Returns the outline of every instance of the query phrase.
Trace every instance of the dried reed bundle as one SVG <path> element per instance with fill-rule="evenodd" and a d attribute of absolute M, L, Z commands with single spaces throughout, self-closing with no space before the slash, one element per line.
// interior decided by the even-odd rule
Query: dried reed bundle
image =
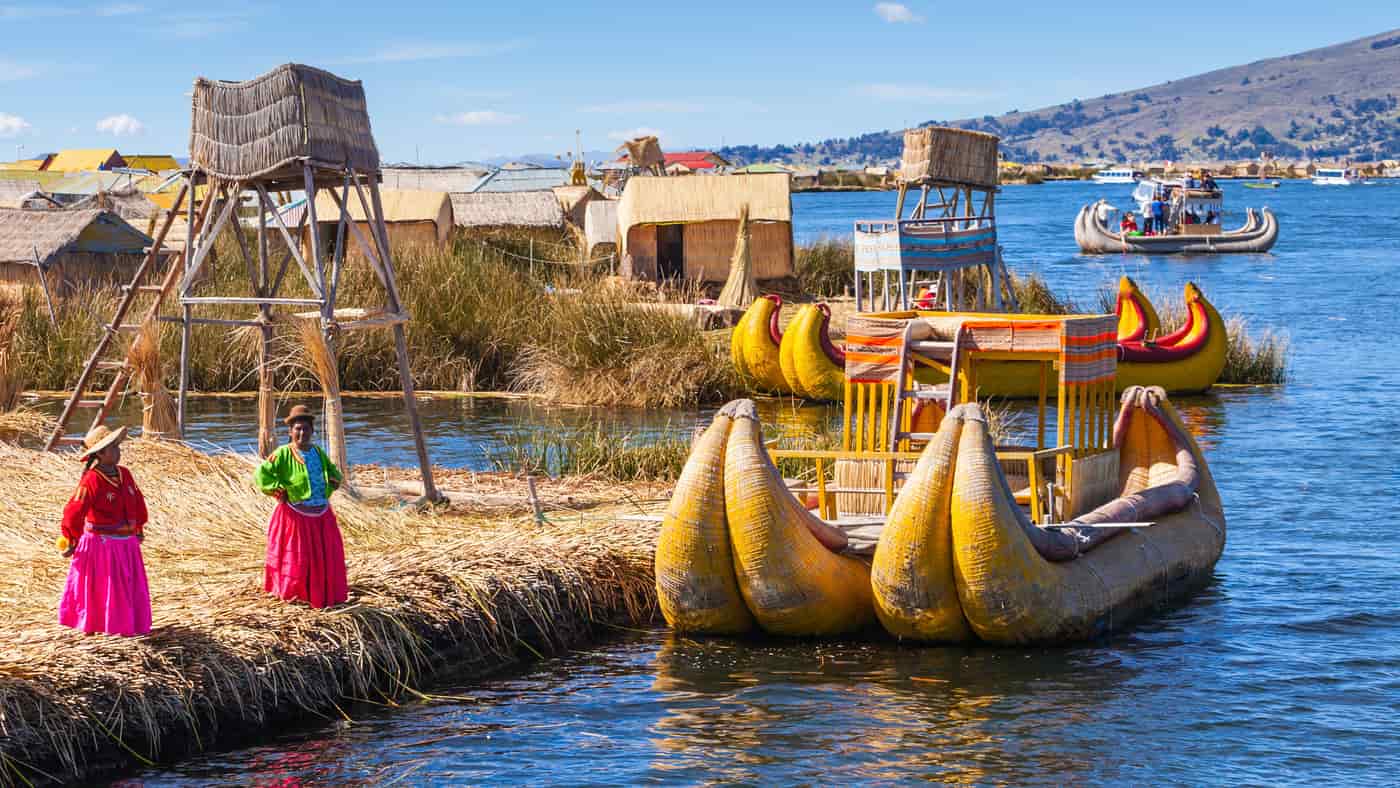
<path fill-rule="evenodd" d="M 179 429 L 176 405 L 174 400 L 163 384 L 162 366 L 160 356 L 160 324 L 153 319 L 143 324 L 129 351 L 128 360 L 137 379 L 143 407 L 142 436 L 148 438 L 164 438 L 178 435 Z"/>
<path fill-rule="evenodd" d="M 516 517 L 416 513 L 374 506 L 336 495 L 334 503 L 345 538 L 351 591 L 350 604 L 319 611 L 278 601 L 261 593 L 264 529 L 275 502 L 250 488 L 255 457 L 202 455 L 174 442 L 129 443 L 123 458 L 145 491 L 151 515 L 144 546 L 156 629 L 146 638 L 85 637 L 54 623 L 54 608 L 68 565 L 53 548 L 54 521 L 73 488 L 79 467 L 70 457 L 0 445 L 0 557 L 8 571 L 0 574 L 7 624 L 0 636 L 0 783 L 25 782 L 44 772 L 61 782 L 83 781 L 96 768 L 174 757 L 251 729 L 270 730 L 308 715 L 337 715 L 345 701 L 413 695 L 441 667 L 488 670 L 578 642 L 609 621 L 640 625 L 655 618 L 652 564 L 656 527 L 615 521 L 623 506 L 556 526 Z"/>
<path fill-rule="evenodd" d="M 318 381 L 323 393 L 323 412 L 321 422 L 330 459 L 347 474 L 345 483 L 349 483 L 349 469 L 345 439 L 343 412 L 338 366 L 334 350 L 316 319 L 299 318 L 293 320 L 294 336 L 304 354 L 306 365 Z"/>
<path fill-rule="evenodd" d="M 750 253 L 749 206 L 745 202 L 740 208 L 735 250 L 731 260 L 729 274 L 718 298 L 718 303 L 723 306 L 743 309 L 748 307 L 759 295 Z"/>
<path fill-rule="evenodd" d="M 16 409 L 25 386 L 23 368 L 14 345 L 14 340 L 17 333 L 22 312 L 21 305 L 9 299 L 0 301 L 0 413 L 8 413 Z"/>

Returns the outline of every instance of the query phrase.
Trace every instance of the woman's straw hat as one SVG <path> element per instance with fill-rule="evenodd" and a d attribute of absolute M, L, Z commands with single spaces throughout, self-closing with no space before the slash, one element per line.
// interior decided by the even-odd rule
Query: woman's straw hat
<path fill-rule="evenodd" d="M 298 404 L 292 407 L 284 419 L 284 425 L 291 426 L 296 420 L 306 420 L 311 421 L 314 425 L 315 416 L 307 406 Z"/>
<path fill-rule="evenodd" d="M 83 440 L 84 448 L 78 459 L 84 461 L 89 457 L 109 446 L 118 443 L 127 436 L 128 428 L 123 426 L 113 430 L 104 425 L 99 425 L 87 433 Z"/>

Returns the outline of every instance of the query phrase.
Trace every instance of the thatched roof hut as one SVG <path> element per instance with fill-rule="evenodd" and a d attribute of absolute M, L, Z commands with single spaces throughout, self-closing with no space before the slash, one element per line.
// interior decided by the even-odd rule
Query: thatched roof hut
<path fill-rule="evenodd" d="M 682 278 L 703 282 L 725 282 L 736 242 L 741 206 L 749 205 L 752 259 L 756 279 L 773 279 L 793 274 L 792 216 L 789 177 L 785 174 L 746 174 L 702 178 L 636 177 L 629 179 L 617 207 L 622 275 L 645 279 Z"/>
<path fill-rule="evenodd" d="M 467 194 L 455 193 L 451 195 L 454 219 L 457 227 L 475 231 L 523 229 L 545 229 L 562 232 L 566 224 L 565 214 L 559 201 L 551 190 L 527 192 L 480 192 Z"/>
<path fill-rule="evenodd" d="M 905 130 L 900 176 L 906 183 L 925 183 L 952 184 L 984 189 L 995 189 L 998 183 L 998 158 L 999 138 L 993 134 L 946 127 L 923 127 Z"/>
<path fill-rule="evenodd" d="M 98 210 L 29 210 L 0 208 L 0 281 L 15 283 L 37 283 L 36 265 L 49 272 L 54 281 L 71 285 L 125 283 L 153 240 L 114 213 Z"/>
<path fill-rule="evenodd" d="M 449 195 L 443 192 L 418 190 L 382 189 L 381 194 L 385 229 L 392 247 L 409 246 L 440 246 L 446 243 L 453 225 L 453 210 Z M 329 190 L 320 190 L 317 195 L 315 207 L 322 248 L 330 250 L 334 244 L 341 213 L 338 205 Z M 372 238 L 367 216 L 353 191 L 347 204 L 349 216 L 367 241 Z M 300 224 L 307 203 L 303 200 L 282 212 L 282 220 L 289 228 Z M 352 257 L 362 255 L 359 244 L 347 229 L 346 242 L 347 255 Z M 310 255 L 310 228 L 304 228 L 302 242 L 304 254 Z"/>
<path fill-rule="evenodd" d="M 629 166 L 659 174 L 666 165 L 666 160 L 657 137 L 653 135 L 649 135 L 627 140 L 616 150 L 620 152 L 625 151 Z"/>
<path fill-rule="evenodd" d="M 215 176 L 234 180 L 286 178 L 293 182 L 301 177 L 303 160 L 325 168 L 352 168 L 365 174 L 379 171 L 380 159 L 371 132 L 363 85 L 309 66 L 288 63 L 252 80 L 233 82 L 197 78 L 194 84 L 190 147 L 190 165 Z"/>

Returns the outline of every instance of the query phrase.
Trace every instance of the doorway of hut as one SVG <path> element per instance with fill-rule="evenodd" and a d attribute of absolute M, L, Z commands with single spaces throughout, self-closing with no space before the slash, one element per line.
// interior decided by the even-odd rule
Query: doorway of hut
<path fill-rule="evenodd" d="M 657 226 L 657 274 L 659 280 L 678 280 L 684 276 L 684 224 L 666 224 Z"/>

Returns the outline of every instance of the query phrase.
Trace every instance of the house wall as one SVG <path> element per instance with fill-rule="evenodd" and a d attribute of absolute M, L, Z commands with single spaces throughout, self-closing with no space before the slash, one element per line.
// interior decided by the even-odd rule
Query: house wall
<path fill-rule="evenodd" d="M 710 221 L 684 224 L 684 272 L 687 279 L 703 282 L 724 282 L 727 278 L 737 238 L 738 221 Z M 791 275 L 794 270 L 791 224 L 786 222 L 750 222 L 750 253 L 756 279 L 773 279 Z M 624 277 L 653 280 L 657 277 L 657 225 L 634 226 L 628 233 L 628 258 L 623 260 L 620 273 Z"/>
<path fill-rule="evenodd" d="M 427 247 L 440 247 L 445 245 L 447 235 L 445 231 L 439 233 L 439 224 L 429 221 L 414 222 L 390 222 L 385 225 L 392 251 L 412 246 Z M 351 230 L 347 228 L 345 236 L 346 260 L 365 262 L 361 246 Z M 337 222 L 320 222 L 321 237 L 325 250 L 333 249 L 337 228 Z M 301 250 L 305 260 L 310 261 L 311 250 L 309 228 L 302 231 Z M 374 242 L 368 222 L 354 222 L 365 242 L 373 247 Z M 327 263 L 331 258 L 329 253 L 326 258 Z"/>
<path fill-rule="evenodd" d="M 85 288 L 115 288 L 129 283 L 143 257 L 139 255 L 130 255 L 79 253 L 61 254 L 48 263 L 49 287 L 57 293 L 66 293 Z M 13 285 L 39 285 L 38 268 L 26 263 L 0 263 L 0 282 Z"/>

